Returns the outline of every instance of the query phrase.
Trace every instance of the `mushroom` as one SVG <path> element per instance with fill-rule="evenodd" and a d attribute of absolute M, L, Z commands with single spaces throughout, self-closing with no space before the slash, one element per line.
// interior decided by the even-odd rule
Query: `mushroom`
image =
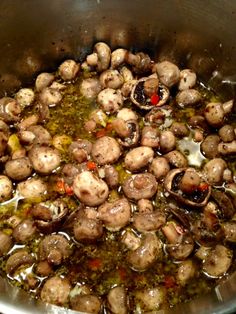
<path fill-rule="evenodd" d="M 121 109 L 120 109 L 117 114 L 117 118 L 120 119 L 124 120 L 126 122 L 130 120 L 134 120 L 136 121 L 138 120 L 138 116 L 137 116 L 136 112 L 135 112 L 129 108 L 125 108 L 125 107 Z"/>
<path fill-rule="evenodd" d="M 155 157 L 152 161 L 149 167 L 149 172 L 153 174 L 156 178 L 158 180 L 164 178 L 167 174 L 169 172 L 170 168 L 169 164 L 166 158 L 164 157 Z"/>
<path fill-rule="evenodd" d="M 220 214 L 225 218 L 228 219 L 232 218 L 235 213 L 235 208 L 233 203 L 230 197 L 224 192 L 216 189 L 212 189 L 211 196 L 218 205 Z"/>
<path fill-rule="evenodd" d="M 160 286 L 155 286 L 157 287 L 149 288 L 145 288 L 141 290 L 138 290 L 134 292 L 135 298 L 135 304 L 139 306 L 140 309 L 141 307 L 142 313 L 156 313 L 156 311 L 160 309 L 161 305 L 166 302 L 166 293 L 165 288 Z"/>
<path fill-rule="evenodd" d="M 145 116 L 145 121 L 146 123 L 156 127 L 157 126 L 162 128 L 166 128 L 172 125 L 172 111 L 173 111 L 171 107 L 167 105 L 162 106 L 164 107 L 153 107 L 150 112 L 148 112 Z"/>
<path fill-rule="evenodd" d="M 110 88 L 106 88 L 99 92 L 99 93 L 97 97 L 97 102 L 100 107 L 107 113 L 113 113 L 118 111 L 123 104 L 123 97 L 120 90 L 119 89 L 117 90 Z"/>
<path fill-rule="evenodd" d="M 72 217 L 68 219 L 70 220 L 74 220 L 72 221 L 73 227 L 73 232 L 74 236 L 77 241 L 87 242 L 89 241 L 90 242 L 100 238 L 103 234 L 103 227 L 101 222 L 98 218 L 97 220 L 98 213 L 96 211 L 92 211 L 92 213 L 87 210 L 83 208 L 81 208 L 75 213 L 75 217 L 74 218 Z"/>
<path fill-rule="evenodd" d="M 112 314 L 127 314 L 128 312 L 128 305 L 127 294 L 124 288 L 125 287 L 119 286 L 115 286 L 117 287 L 113 287 L 109 292 L 107 296 L 108 306 Z"/>
<path fill-rule="evenodd" d="M 141 144 L 142 146 L 146 146 L 155 148 L 159 147 L 160 143 L 159 135 L 159 131 L 158 129 L 151 126 L 144 126 L 144 127 L 142 130 L 141 140 Z"/>
<path fill-rule="evenodd" d="M 99 165 L 111 164 L 116 162 L 119 158 L 121 154 L 121 152 L 120 147 L 118 143 L 114 138 L 108 136 L 104 136 L 96 140 L 92 147 L 91 155 L 95 162 Z"/>
<path fill-rule="evenodd" d="M 109 69 L 102 72 L 99 78 L 101 85 L 102 89 L 107 88 L 116 89 L 120 89 L 124 82 L 122 75 L 116 70 Z"/>
<path fill-rule="evenodd" d="M 8 252 L 11 248 L 13 246 L 13 242 L 10 236 L 1 231 L 0 232 L 0 257 L 1 257 L 8 253 Z"/>
<path fill-rule="evenodd" d="M 126 229 L 122 234 L 121 241 L 128 249 L 134 251 L 141 246 L 142 241 L 140 237 L 135 233 L 133 229 Z"/>
<path fill-rule="evenodd" d="M 17 189 L 21 197 L 25 198 L 26 199 L 36 199 L 40 198 L 40 199 L 47 194 L 47 185 L 42 179 L 38 178 L 32 178 L 25 181 L 20 182 L 17 186 Z"/>
<path fill-rule="evenodd" d="M 147 166 L 150 162 L 152 162 L 154 156 L 154 152 L 151 147 L 139 146 L 141 147 L 134 148 L 127 153 L 124 160 L 125 168 L 131 171 L 136 171 Z"/>
<path fill-rule="evenodd" d="M 159 78 L 160 82 L 169 88 L 178 83 L 180 79 L 180 71 L 178 67 L 175 64 L 168 61 L 164 61 L 157 63 L 154 67 L 154 68 Z"/>
<path fill-rule="evenodd" d="M 223 179 L 223 175 L 224 171 L 227 167 L 227 165 L 225 161 L 223 159 L 219 158 L 214 158 L 207 162 L 204 166 L 203 171 L 206 177 L 208 182 L 213 185 L 222 184 Z"/>
<path fill-rule="evenodd" d="M 165 131 L 162 131 L 159 138 L 160 142 L 160 149 L 162 153 L 167 153 L 175 149 L 176 145 L 176 140 L 175 136 L 172 131 L 168 130 L 163 130 Z"/>
<path fill-rule="evenodd" d="M 61 278 L 57 276 L 54 276 L 48 279 L 47 279 L 43 285 L 40 295 L 42 301 L 48 303 L 58 305 L 64 305 L 68 302 L 69 298 L 69 294 L 71 289 L 71 286 L 69 282 L 66 278 Z"/>
<path fill-rule="evenodd" d="M 92 149 L 92 144 L 91 142 L 87 140 L 77 139 L 77 140 L 72 142 L 68 148 L 68 152 L 72 155 L 73 159 L 74 159 L 79 163 L 81 163 L 85 161 L 89 158 L 89 154 L 91 153 Z"/>
<path fill-rule="evenodd" d="M 202 154 L 206 157 L 206 158 L 211 159 L 215 158 L 219 156 L 218 147 L 219 142 L 220 144 L 220 139 L 218 135 L 214 134 L 210 134 L 204 139 L 200 146 Z"/>
<path fill-rule="evenodd" d="M 232 125 L 226 124 L 220 128 L 218 133 L 222 141 L 228 143 L 228 142 L 232 142 L 235 138 L 234 127 Z"/>
<path fill-rule="evenodd" d="M 207 105 L 204 112 L 205 118 L 210 126 L 217 127 L 221 127 L 224 121 L 226 115 L 230 113 L 232 111 L 233 105 L 233 100 L 231 100 L 227 102 L 222 104 L 223 103 L 212 102 L 207 104 Z"/>
<path fill-rule="evenodd" d="M 43 261 L 46 260 L 51 264 L 54 265 L 59 265 L 71 255 L 71 248 L 69 242 L 64 236 L 58 234 L 54 234 L 52 235 L 48 235 L 44 237 L 41 241 L 39 245 L 39 250 L 38 252 L 39 256 L 39 260 Z"/>
<path fill-rule="evenodd" d="M 178 105 L 182 108 L 184 108 L 188 106 L 195 106 L 199 104 L 202 100 L 202 96 L 201 96 L 200 92 L 194 89 L 187 89 L 179 92 L 176 97 L 176 101 Z"/>
<path fill-rule="evenodd" d="M 11 180 L 6 176 L 4 175 L 0 175 L 0 202 L 3 202 L 11 198 L 12 192 L 13 192 L 13 188 Z"/>
<path fill-rule="evenodd" d="M 221 142 L 218 144 L 218 152 L 223 155 L 227 156 L 228 155 L 235 155 L 236 151 L 236 140 L 233 140 L 233 141 L 229 143 Z"/>
<path fill-rule="evenodd" d="M 111 231 L 118 231 L 129 223 L 131 215 L 131 207 L 128 200 L 126 198 L 122 198 L 111 202 L 106 202 L 98 207 L 98 216 L 100 220 L 102 220 L 106 228 Z"/>
<path fill-rule="evenodd" d="M 210 252 L 206 257 L 204 261 L 203 262 L 203 272 L 210 277 L 216 278 L 220 277 L 226 273 L 231 265 L 232 261 L 232 251 L 227 248 L 223 245 L 217 244 Z"/>
<path fill-rule="evenodd" d="M 56 169 L 60 164 L 60 154 L 58 150 L 49 147 L 39 146 L 34 146 L 29 152 L 29 158 L 35 171 L 44 175 L 52 173 L 52 171 Z"/>
<path fill-rule="evenodd" d="M 178 86 L 179 90 L 184 90 L 193 88 L 196 83 L 197 79 L 196 73 L 190 69 L 185 69 L 180 71 L 180 78 Z"/>
<path fill-rule="evenodd" d="M 139 80 L 137 82 L 134 86 L 131 92 L 130 98 L 133 103 L 137 106 L 142 109 L 148 110 L 152 109 L 154 105 L 153 105 L 152 101 L 149 96 L 146 95 L 145 90 L 145 84 L 147 80 L 150 80 L 150 78 L 144 77 L 146 78 L 142 78 Z M 160 84 L 156 89 L 155 93 L 153 93 L 153 95 L 157 95 L 157 101 L 155 101 L 155 106 L 160 106 L 164 105 L 167 101 L 169 97 L 169 92 L 168 88 Z"/>
<path fill-rule="evenodd" d="M 82 81 L 80 85 L 80 92 L 82 96 L 89 100 L 94 100 L 100 92 L 102 88 L 100 83 L 98 79 L 96 78 L 89 78 L 82 80 Z"/>
<path fill-rule="evenodd" d="M 77 75 L 79 71 L 80 67 L 79 63 L 78 65 L 74 60 L 65 60 L 59 67 L 59 74 L 64 81 L 70 81 L 76 78 Z"/>
<path fill-rule="evenodd" d="M 42 233 L 51 233 L 57 231 L 63 222 L 68 213 L 68 208 L 64 202 L 59 199 L 54 201 L 36 204 L 33 208 L 31 212 L 37 227 Z"/>
<path fill-rule="evenodd" d="M 30 106 L 33 102 L 35 98 L 35 95 L 33 90 L 29 88 L 22 88 L 16 93 L 15 98 L 17 102 L 21 107 L 23 110 L 26 107 Z"/>
<path fill-rule="evenodd" d="M 155 211 L 153 212 L 141 213 L 137 213 L 133 215 L 133 224 L 137 231 L 138 230 L 140 232 L 147 232 L 156 231 L 165 224 L 166 220 L 165 214 L 163 212 L 159 211 Z"/>
<path fill-rule="evenodd" d="M 119 175 L 118 171 L 114 167 L 110 165 L 106 165 L 104 169 L 105 173 L 105 180 L 109 187 L 109 188 L 113 189 L 117 187 L 119 183 Z"/>
<path fill-rule="evenodd" d="M 86 60 L 88 64 L 92 66 L 96 66 L 97 71 L 100 72 L 104 71 L 105 70 L 109 67 L 111 56 L 111 52 L 110 47 L 106 44 L 102 42 L 99 42 L 95 44 L 93 54 L 87 56 Z"/>
<path fill-rule="evenodd" d="M 152 62 L 149 56 L 146 54 L 142 52 L 139 52 L 135 54 L 128 52 L 128 54 L 126 56 L 126 62 L 132 66 L 132 71 L 135 73 L 140 74 L 144 74 L 150 71 L 152 64 Z"/>
<path fill-rule="evenodd" d="M 8 137 L 7 135 L 0 131 L 0 157 L 4 155 L 5 153 L 5 151 L 7 147 Z"/>
<path fill-rule="evenodd" d="M 139 173 L 141 174 L 136 174 L 129 177 L 124 181 L 122 186 L 124 194 L 127 196 L 125 197 L 132 199 L 137 200 L 145 198 L 148 199 L 152 197 L 156 193 L 157 189 L 157 183 L 155 178 L 152 174 L 148 173 Z"/>
<path fill-rule="evenodd" d="M 53 74 L 45 72 L 41 73 L 37 76 L 35 83 L 35 89 L 39 92 L 45 88 L 50 86 L 52 82 L 53 82 L 55 77 L 54 76 Z"/>
<path fill-rule="evenodd" d="M 13 238 L 19 243 L 24 243 L 32 239 L 34 236 L 36 232 L 36 228 L 33 220 L 29 219 L 25 219 L 16 226 L 13 231 Z"/>
<path fill-rule="evenodd" d="M 211 188 L 204 180 L 201 174 L 197 172 L 191 168 L 180 168 L 178 169 L 173 169 L 169 172 L 165 178 L 164 182 L 164 186 L 167 191 L 177 200 L 184 204 L 195 207 L 201 207 L 205 206 L 210 196 L 211 192 Z"/>
<path fill-rule="evenodd" d="M 109 191 L 108 188 L 107 184 L 102 180 L 89 171 L 84 171 L 76 176 L 73 183 L 73 190 L 75 194 L 79 199 L 82 202 L 86 205 L 91 206 L 97 206 L 101 204 L 107 199 Z"/>
<path fill-rule="evenodd" d="M 0 117 L 3 121 L 7 123 L 14 122 L 18 121 L 20 118 L 21 108 L 20 106 L 15 99 L 8 97 L 4 97 L 0 99 Z"/>
<path fill-rule="evenodd" d="M 168 160 L 169 164 L 177 168 L 183 168 L 188 166 L 188 161 L 186 157 L 182 153 L 177 150 L 174 150 L 166 154 L 165 155 L 164 157 Z"/>
<path fill-rule="evenodd" d="M 151 201 L 147 199 L 141 199 L 139 200 L 138 200 L 137 204 L 139 213 L 149 213 L 153 212 L 153 205 Z"/>
<path fill-rule="evenodd" d="M 118 67 L 124 63 L 125 63 L 127 54 L 128 54 L 128 52 L 127 50 L 122 48 L 117 48 L 119 49 L 115 49 L 111 54 L 111 68 L 114 69 L 118 68 Z"/>
<path fill-rule="evenodd" d="M 39 96 L 39 100 L 45 105 L 51 107 L 53 107 L 57 105 L 61 102 L 62 98 L 62 95 L 60 91 L 56 89 L 50 87 L 46 87 L 40 92 Z"/>
<path fill-rule="evenodd" d="M 123 136 L 123 134 L 119 133 L 118 134 L 121 138 L 118 139 L 118 141 L 122 146 L 127 147 L 132 147 L 137 145 L 140 135 L 140 130 L 138 122 L 135 120 L 127 120 L 126 123 L 129 134 L 127 136 Z M 117 130 L 116 128 L 115 130 Z"/>
<path fill-rule="evenodd" d="M 130 265 L 131 268 L 136 271 L 143 271 L 149 268 L 156 260 L 162 256 L 162 244 L 160 240 L 157 237 L 155 233 L 147 233 L 144 237 L 140 246 L 136 250 L 130 251 L 128 252 L 127 256 L 127 260 Z"/>
<path fill-rule="evenodd" d="M 185 124 L 181 122 L 173 122 L 171 126 L 170 131 L 172 131 L 172 132 L 176 137 L 181 138 L 185 137 L 189 135 L 189 130 Z"/>
<path fill-rule="evenodd" d="M 33 264 L 35 260 L 33 256 L 26 251 L 25 249 L 22 249 L 16 252 L 13 252 L 7 260 L 6 263 L 6 271 L 9 276 L 14 275 L 15 272 L 19 267 Z"/>
<path fill-rule="evenodd" d="M 7 161 L 5 165 L 5 171 L 8 177 L 15 180 L 23 180 L 27 178 L 31 175 L 32 171 L 32 165 L 28 157 L 20 157 L 22 158 L 18 158 L 11 160 Z"/>
<path fill-rule="evenodd" d="M 188 259 L 180 263 L 177 272 L 177 280 L 180 284 L 181 286 L 185 286 L 194 276 L 196 272 L 196 267 L 192 260 Z"/>
<path fill-rule="evenodd" d="M 48 145 L 52 142 L 52 138 L 50 134 L 45 128 L 40 125 L 33 125 L 29 127 L 28 126 L 27 131 L 32 132 L 34 136 L 32 142 L 29 144 L 36 145 L 44 145 L 42 144 Z"/>
<path fill-rule="evenodd" d="M 236 221 L 232 220 L 232 221 L 223 222 L 222 225 L 221 224 L 223 230 L 226 241 L 233 243 L 236 243 Z"/>

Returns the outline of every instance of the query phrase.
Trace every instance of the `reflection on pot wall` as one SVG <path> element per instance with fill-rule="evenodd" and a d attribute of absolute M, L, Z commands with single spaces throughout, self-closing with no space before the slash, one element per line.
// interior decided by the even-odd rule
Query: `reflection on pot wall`
<path fill-rule="evenodd" d="M 223 83 L 223 90 L 232 94 L 233 90 L 229 82 L 235 80 L 234 76 L 236 65 L 234 58 L 235 41 L 234 30 L 236 26 L 236 22 L 234 18 L 236 3 L 227 1 L 208 1 L 207 7 L 204 0 L 193 1 L 181 0 L 158 1 L 152 0 L 145 1 L 139 0 L 132 1 L 118 0 L 60 0 L 42 1 L 19 0 L 12 1 L 2 0 L 0 4 L 1 20 L 0 38 L 1 42 L 0 55 L 0 89 L 1 93 L 19 88 L 22 82 L 29 82 L 39 71 L 52 69 L 62 60 L 69 57 L 80 59 L 89 51 L 95 41 L 106 41 L 113 47 L 131 47 L 135 50 L 145 50 L 152 55 L 154 59 L 169 59 L 197 70 L 204 79 L 211 79 L 213 87 L 221 88 Z"/>

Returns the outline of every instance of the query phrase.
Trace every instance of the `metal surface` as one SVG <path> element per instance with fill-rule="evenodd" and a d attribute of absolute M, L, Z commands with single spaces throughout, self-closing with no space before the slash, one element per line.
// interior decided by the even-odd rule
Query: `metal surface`
<path fill-rule="evenodd" d="M 93 43 L 100 40 L 105 41 L 113 47 L 126 47 L 136 50 L 148 51 L 154 59 L 169 59 L 186 66 L 196 69 L 202 79 L 209 83 L 227 99 L 235 96 L 236 76 L 236 60 L 235 56 L 236 42 L 235 30 L 236 26 L 236 1 L 224 0 L 162 0 L 57 0 L 0 0 L 0 94 L 10 93 L 15 90 L 21 85 L 30 83 L 39 71 L 53 69 L 62 60 L 68 57 L 82 60 L 86 53 L 91 51 Z M 230 280 L 221 285 L 210 295 L 176 308 L 170 313 L 187 313 L 208 314 L 233 313 L 236 309 L 236 280 L 234 275 Z M 5 281 L 0 279 L 0 311 L 5 314 L 50 313 L 72 313 L 74 312 L 51 306 L 44 306 L 31 299 L 24 293 L 10 287 Z"/>

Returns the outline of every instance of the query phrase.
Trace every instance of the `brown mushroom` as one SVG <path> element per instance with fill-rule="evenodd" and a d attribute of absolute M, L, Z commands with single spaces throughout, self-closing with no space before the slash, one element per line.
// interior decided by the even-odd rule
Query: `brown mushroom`
<path fill-rule="evenodd" d="M 34 262 L 35 258 L 24 249 L 22 249 L 17 252 L 13 252 L 8 259 L 6 263 L 6 270 L 7 274 L 12 275 L 13 275 L 16 270 L 20 267 L 24 265 L 24 266 L 28 265 L 32 265 Z"/>

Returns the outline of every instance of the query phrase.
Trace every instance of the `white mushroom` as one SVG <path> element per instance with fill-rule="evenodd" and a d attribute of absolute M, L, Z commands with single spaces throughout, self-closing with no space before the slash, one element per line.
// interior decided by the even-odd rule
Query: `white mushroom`
<path fill-rule="evenodd" d="M 118 111 L 123 104 L 123 97 L 120 90 L 115 90 L 110 88 L 106 88 L 99 93 L 97 97 L 97 102 L 100 107 L 106 112 L 109 113 L 113 113 Z"/>
<path fill-rule="evenodd" d="M 103 89 L 105 88 L 120 89 L 124 82 L 122 75 L 116 70 L 109 69 L 107 70 L 102 72 L 99 79 L 102 87 Z"/>
<path fill-rule="evenodd" d="M 22 109 L 29 106 L 33 103 L 35 96 L 34 91 L 32 89 L 28 88 L 22 88 L 16 93 L 15 98 L 17 102 L 21 107 Z"/>
<path fill-rule="evenodd" d="M 118 160 L 121 154 L 121 150 L 119 145 L 117 141 L 114 138 L 106 136 L 100 137 L 102 138 L 97 139 L 95 143 L 93 144 L 91 154 L 95 162 L 101 165 L 109 164 L 114 163 Z"/>
<path fill-rule="evenodd" d="M 65 60 L 59 67 L 59 74 L 63 80 L 68 81 L 74 80 L 77 75 L 79 71 L 80 67 L 78 63 L 77 63 L 73 60 Z"/>
<path fill-rule="evenodd" d="M 168 87 L 171 87 L 179 82 L 180 78 L 180 71 L 178 67 L 174 64 L 168 61 L 163 61 L 159 63 L 158 62 L 155 66 L 155 69 L 158 75 L 160 82 Z"/>
<path fill-rule="evenodd" d="M 154 152 L 151 147 L 140 146 L 129 151 L 126 155 L 124 160 L 125 166 L 128 170 L 132 171 L 136 171 L 146 166 L 151 162 L 152 162 L 154 156 Z"/>
<path fill-rule="evenodd" d="M 181 71 L 180 72 L 180 79 L 179 84 L 178 86 L 179 90 L 184 90 L 188 89 L 193 88 L 196 83 L 197 77 L 195 72 L 190 69 L 185 69 Z"/>

